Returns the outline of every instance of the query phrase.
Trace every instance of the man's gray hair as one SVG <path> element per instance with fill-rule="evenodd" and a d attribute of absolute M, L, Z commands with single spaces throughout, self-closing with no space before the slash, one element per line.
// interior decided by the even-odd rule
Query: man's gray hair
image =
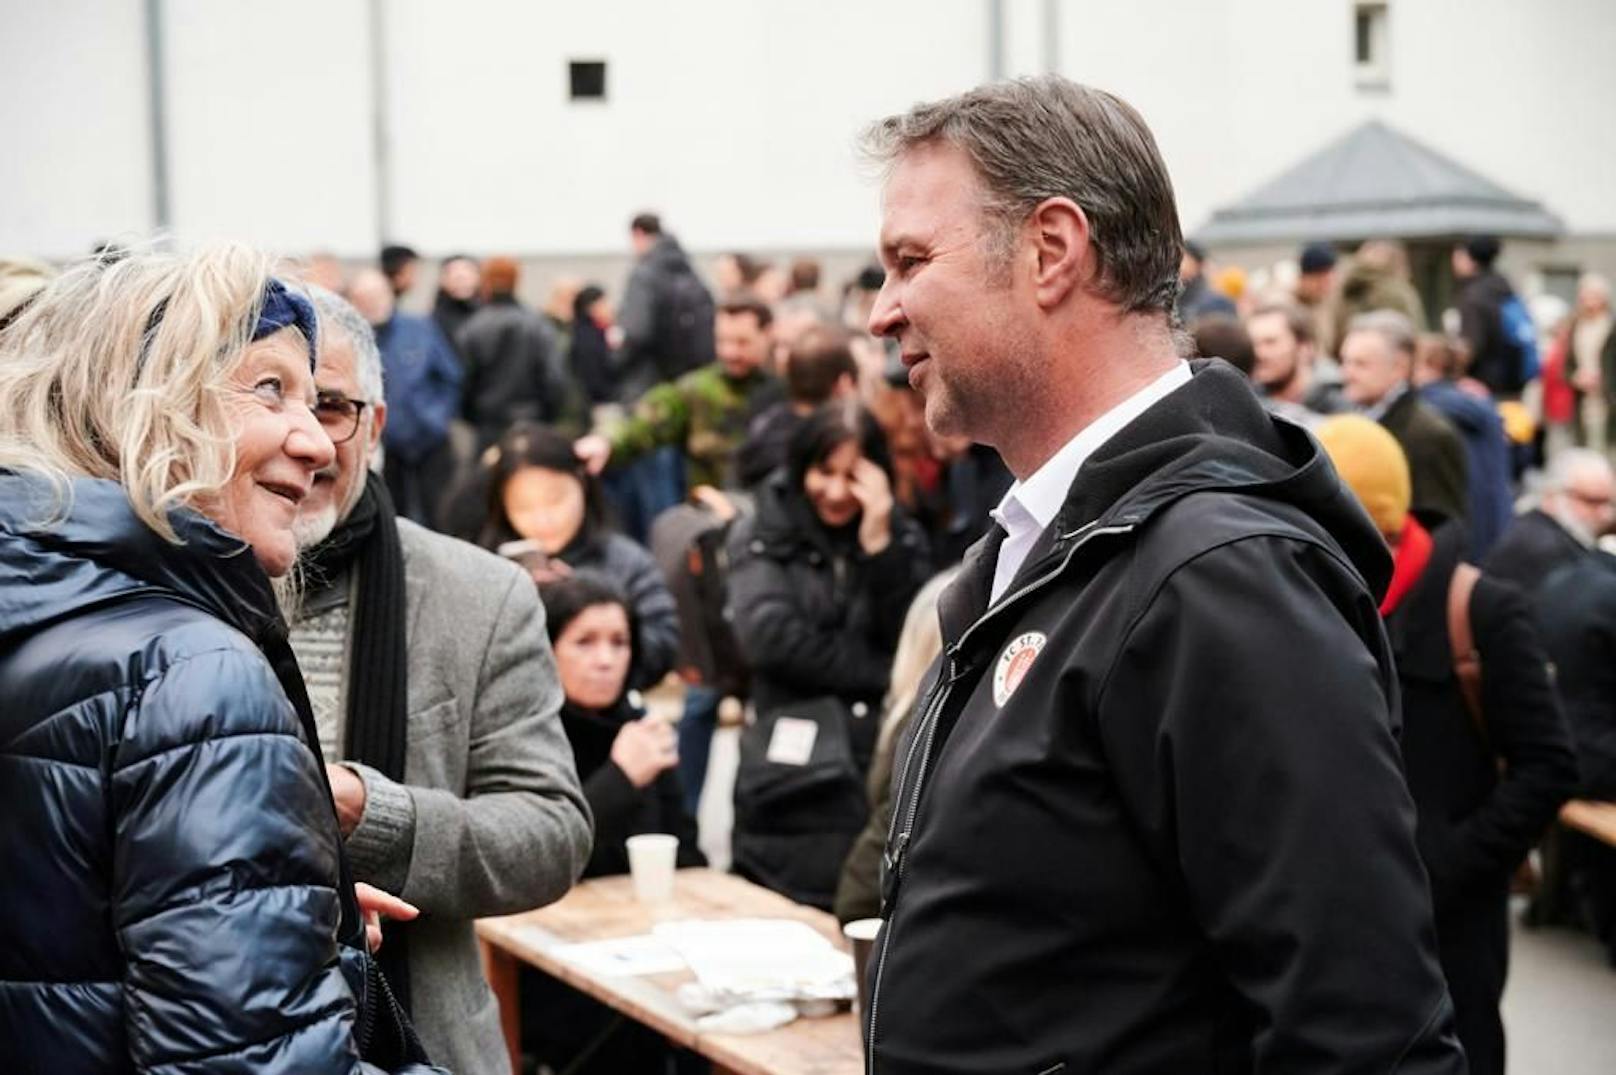
<path fill-rule="evenodd" d="M 1556 453 L 1548 462 L 1539 489 L 1544 494 L 1565 491 L 1579 474 L 1595 471 L 1607 476 L 1612 470 L 1612 464 L 1602 452 L 1586 448 L 1566 448 Z"/>
<path fill-rule="evenodd" d="M 1402 352 L 1412 359 L 1416 350 L 1417 333 L 1412 320 L 1401 312 L 1388 309 L 1379 309 L 1355 316 L 1349 322 L 1348 333 L 1369 332 L 1381 335 L 1391 349 Z"/>
<path fill-rule="evenodd" d="M 346 299 L 324 288 L 310 285 L 308 290 L 318 313 L 320 333 L 335 331 L 347 337 L 351 343 L 355 354 L 356 378 L 365 403 L 384 402 L 384 383 L 382 361 L 372 327 Z"/>
<path fill-rule="evenodd" d="M 973 163 L 987 193 L 986 212 L 997 220 L 987 237 L 1001 263 L 1008 257 L 1016 230 L 1040 203 L 1055 196 L 1072 199 L 1086 214 L 1097 262 L 1096 292 L 1129 313 L 1171 313 L 1178 297 L 1182 234 L 1170 178 L 1150 130 L 1136 110 L 1116 96 L 1051 74 L 1040 77 L 991 83 L 951 98 L 918 105 L 906 113 L 878 121 L 865 131 L 862 144 L 869 157 L 889 168 L 910 151 L 931 144 L 946 144 L 962 150 Z"/>

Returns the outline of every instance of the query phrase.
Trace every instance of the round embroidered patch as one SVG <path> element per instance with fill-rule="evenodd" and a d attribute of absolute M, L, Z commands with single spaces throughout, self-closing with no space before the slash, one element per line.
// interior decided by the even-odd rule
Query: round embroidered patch
<path fill-rule="evenodd" d="M 993 681 L 993 693 L 995 704 L 1001 708 L 1021 683 L 1047 641 L 1047 637 L 1042 632 L 1027 632 L 1013 639 L 1000 656 L 995 669 Z"/>

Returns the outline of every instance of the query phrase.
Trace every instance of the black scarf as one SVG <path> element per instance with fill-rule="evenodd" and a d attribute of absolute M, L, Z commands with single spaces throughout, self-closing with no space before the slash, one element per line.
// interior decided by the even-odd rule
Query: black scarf
<path fill-rule="evenodd" d="M 348 518 L 306 556 L 310 574 L 331 581 L 347 570 L 357 570 L 357 589 L 349 630 L 350 643 L 346 685 L 346 738 L 342 757 L 370 766 L 394 782 L 404 782 L 407 745 L 406 607 L 404 565 L 395 512 L 382 478 L 369 472 L 364 491 Z M 377 959 L 405 1012 L 410 1010 L 406 923 L 390 922 L 385 925 L 385 941 Z"/>

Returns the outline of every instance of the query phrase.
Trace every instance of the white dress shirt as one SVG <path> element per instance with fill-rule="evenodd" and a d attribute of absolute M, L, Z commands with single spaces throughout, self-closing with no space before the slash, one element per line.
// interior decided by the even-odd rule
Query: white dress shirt
<path fill-rule="evenodd" d="M 990 606 L 1003 596 L 1041 534 L 1056 518 L 1083 463 L 1100 447 L 1157 402 L 1191 379 L 1189 363 L 1180 360 L 1168 371 L 1087 425 L 1025 481 L 1015 481 L 991 516 L 1006 533 L 996 563 Z"/>

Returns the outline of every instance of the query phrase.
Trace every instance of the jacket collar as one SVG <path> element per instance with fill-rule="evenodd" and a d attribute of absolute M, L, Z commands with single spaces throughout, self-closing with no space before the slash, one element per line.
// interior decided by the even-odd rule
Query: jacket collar
<path fill-rule="evenodd" d="M 1042 533 L 1006 596 L 1046 573 L 1077 544 L 1146 525 L 1158 513 L 1190 494 L 1216 490 L 1266 497 L 1293 505 L 1318 521 L 1338 542 L 1378 599 L 1390 579 L 1391 561 L 1386 546 L 1315 440 L 1300 426 L 1266 412 L 1240 372 L 1217 359 L 1191 362 L 1192 379 L 1150 408 L 1098 449 L 1079 471 L 1053 524 Z M 951 588 L 959 593 L 944 602 L 944 637 L 953 641 L 982 612 L 987 601 L 975 589 L 983 572 L 990 587 L 1001 532 L 995 527 L 967 553 L 961 577 Z"/>
<path fill-rule="evenodd" d="M 84 478 L 72 480 L 65 516 L 51 522 L 53 500 L 49 483 L 34 475 L 0 471 L 0 577 L 14 583 L 0 589 L 0 639 L 35 630 L 80 611 L 128 597 L 143 595 L 169 596 L 195 606 L 238 629 L 257 642 L 284 629 L 271 585 L 248 544 L 194 511 L 179 508 L 168 515 L 182 544 L 172 544 L 151 530 L 136 516 L 121 485 L 111 480 Z"/>

